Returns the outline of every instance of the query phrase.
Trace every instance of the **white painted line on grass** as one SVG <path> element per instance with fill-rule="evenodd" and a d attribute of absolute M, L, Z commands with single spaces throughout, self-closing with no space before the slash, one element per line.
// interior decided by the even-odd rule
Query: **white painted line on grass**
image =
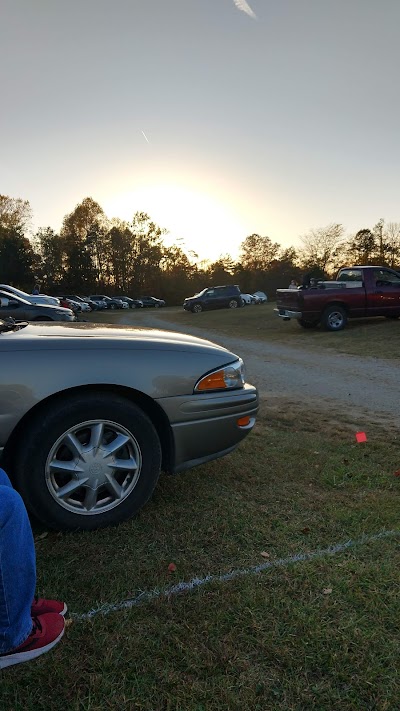
<path fill-rule="evenodd" d="M 98 615 L 108 615 L 109 613 L 126 610 L 161 597 L 168 597 L 193 590 L 213 582 L 227 582 L 240 577 L 255 575 L 279 567 L 287 567 L 293 564 L 322 558 L 338 554 L 352 548 L 387 538 L 400 536 L 400 530 L 385 530 L 376 534 L 370 535 L 364 535 L 360 538 L 355 540 L 350 539 L 346 542 L 333 545 L 327 548 L 309 552 L 296 554 L 288 557 L 270 561 L 248 568 L 236 569 L 222 575 L 210 575 L 200 578 L 196 577 L 187 582 L 183 581 L 163 589 L 157 588 L 153 590 L 141 592 L 134 598 L 115 603 L 106 603 L 83 614 L 71 613 L 71 619 L 78 622 L 88 620 Z"/>

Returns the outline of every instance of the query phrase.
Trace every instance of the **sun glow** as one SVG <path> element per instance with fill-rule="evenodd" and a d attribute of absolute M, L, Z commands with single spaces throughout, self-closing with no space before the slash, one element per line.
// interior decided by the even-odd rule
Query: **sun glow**
<path fill-rule="evenodd" d="M 160 226 L 168 230 L 165 240 L 166 244 L 177 243 L 186 253 L 193 251 L 202 259 L 216 260 L 220 255 L 228 253 L 235 258 L 240 244 L 246 236 L 246 228 L 235 212 L 234 206 L 219 201 L 207 193 L 195 191 L 176 184 L 162 184 L 138 188 L 125 193 L 119 193 L 103 202 L 106 215 L 129 221 L 137 210 L 145 212 Z"/>

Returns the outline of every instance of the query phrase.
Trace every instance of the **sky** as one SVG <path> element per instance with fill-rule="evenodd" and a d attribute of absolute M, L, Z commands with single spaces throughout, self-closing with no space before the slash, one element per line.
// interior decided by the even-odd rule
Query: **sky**
<path fill-rule="evenodd" d="M 64 216 L 88 195 L 100 203 L 108 216 L 130 220 L 137 210 L 148 212 L 152 219 L 170 232 L 169 239 L 206 260 L 228 253 L 237 258 L 241 242 L 251 233 L 266 235 L 284 247 L 300 245 L 300 235 L 333 222 L 343 224 L 348 234 L 373 225 L 382 217 L 388 222 L 400 221 L 400 161 L 398 72 L 400 64 L 400 0 L 229 0 L 2 0 L 0 34 L 1 89 L 0 94 L 0 193 L 29 200 L 34 214 L 34 228 L 48 225 L 59 231 Z"/>

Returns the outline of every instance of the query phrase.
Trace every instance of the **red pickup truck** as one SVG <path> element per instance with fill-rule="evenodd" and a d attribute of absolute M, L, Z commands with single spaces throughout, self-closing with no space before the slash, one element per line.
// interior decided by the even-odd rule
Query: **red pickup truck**
<path fill-rule="evenodd" d="M 306 288 L 302 287 L 295 289 L 277 289 L 277 306 L 274 311 L 284 320 L 297 319 L 299 324 L 304 328 L 315 328 L 320 322 L 326 330 L 337 331 L 343 329 L 346 325 L 348 318 L 383 316 L 389 318 L 398 318 L 400 314 L 400 274 L 393 269 L 377 266 L 354 266 L 340 269 L 334 281 L 318 281 Z"/>

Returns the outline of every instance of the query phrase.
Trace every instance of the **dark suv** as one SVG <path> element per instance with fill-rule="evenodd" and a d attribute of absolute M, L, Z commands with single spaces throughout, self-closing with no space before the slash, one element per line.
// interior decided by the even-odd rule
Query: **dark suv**
<path fill-rule="evenodd" d="M 230 308 L 237 308 L 243 306 L 240 289 L 237 285 L 227 285 L 225 286 L 218 286 L 206 288 L 194 296 L 186 298 L 183 304 L 183 308 L 188 311 L 192 311 L 193 313 L 197 313 L 207 309 Z"/>

